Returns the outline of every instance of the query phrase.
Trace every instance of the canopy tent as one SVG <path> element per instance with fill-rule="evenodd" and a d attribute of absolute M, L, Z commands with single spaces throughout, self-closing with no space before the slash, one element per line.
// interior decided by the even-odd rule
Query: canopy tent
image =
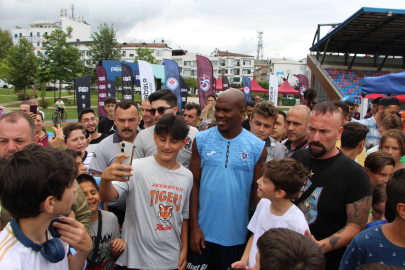
<path fill-rule="evenodd" d="M 363 98 L 374 99 L 381 97 L 386 97 L 384 95 L 380 94 L 371 94 L 366 96 Z"/>
<path fill-rule="evenodd" d="M 251 92 L 254 93 L 261 93 L 268 94 L 269 92 L 268 88 L 267 90 L 263 88 L 259 85 L 255 79 L 254 77 L 251 82 Z M 239 88 L 239 89 L 243 91 L 243 88 Z"/>
<path fill-rule="evenodd" d="M 299 95 L 299 91 L 294 89 L 289 83 L 287 79 L 278 89 L 278 93 L 281 94 L 288 94 Z"/>
<path fill-rule="evenodd" d="M 216 87 L 215 91 L 223 91 L 223 84 L 221 76 L 219 76 L 216 80 L 216 85 L 215 89 Z"/>
<path fill-rule="evenodd" d="M 399 96 L 394 96 L 399 99 L 400 102 L 405 102 L 405 95 L 397 95 Z"/>
<path fill-rule="evenodd" d="M 383 76 L 375 77 L 364 77 L 363 80 L 363 86 L 362 84 L 363 93 L 370 94 L 374 93 L 398 95 L 405 94 L 405 71 L 400 73 L 391 73 Z"/>

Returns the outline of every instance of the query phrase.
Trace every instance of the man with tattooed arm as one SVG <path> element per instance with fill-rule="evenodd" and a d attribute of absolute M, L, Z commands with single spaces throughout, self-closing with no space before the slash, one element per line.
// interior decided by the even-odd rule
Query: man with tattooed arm
<path fill-rule="evenodd" d="M 335 146 L 336 140 L 340 139 L 343 129 L 341 125 L 341 117 L 339 109 L 331 103 L 325 102 L 315 106 L 309 117 L 307 131 L 309 148 L 300 150 L 293 154 L 292 158 L 299 160 L 308 170 L 306 182 L 294 201 L 305 215 L 312 235 L 306 232 L 307 236 L 312 238 L 320 247 L 325 254 L 326 263 L 325 270 L 338 269 L 342 256 L 353 237 L 366 228 L 367 220 L 371 203 L 372 192 L 369 179 L 363 167 L 345 155 Z"/>

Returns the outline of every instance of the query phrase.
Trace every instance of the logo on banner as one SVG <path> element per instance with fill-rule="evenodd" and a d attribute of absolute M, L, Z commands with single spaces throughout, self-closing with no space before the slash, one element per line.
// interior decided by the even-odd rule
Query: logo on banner
<path fill-rule="evenodd" d="M 171 77 L 167 80 L 166 85 L 169 89 L 173 91 L 177 88 L 179 84 L 177 80 L 175 78 Z"/>
<path fill-rule="evenodd" d="M 249 88 L 250 87 L 246 86 L 244 87 L 244 91 L 246 95 L 249 94 Z"/>
<path fill-rule="evenodd" d="M 205 76 L 205 73 L 202 78 L 201 76 L 199 79 L 200 85 L 200 86 L 203 91 L 207 91 L 209 89 L 210 85 L 210 78 L 209 76 Z"/>
<path fill-rule="evenodd" d="M 306 90 L 306 86 L 304 85 L 303 84 L 300 88 L 300 94 L 303 95 L 304 95 L 304 93 Z"/>

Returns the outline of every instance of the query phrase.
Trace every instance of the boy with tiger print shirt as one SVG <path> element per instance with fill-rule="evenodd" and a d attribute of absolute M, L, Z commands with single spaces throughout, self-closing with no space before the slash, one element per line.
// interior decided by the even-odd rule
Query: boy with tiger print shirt
<path fill-rule="evenodd" d="M 131 167 L 119 163 L 128 155 L 119 154 L 113 164 L 103 171 L 100 184 L 100 196 L 103 202 L 108 202 L 126 194 L 126 212 L 121 238 L 127 243 L 127 247 L 116 262 L 117 270 L 122 269 L 185 269 L 187 258 L 188 238 L 189 198 L 193 183 L 193 177 L 191 172 L 176 161 L 177 155 L 187 142 L 188 126 L 182 117 L 171 114 L 166 114 L 159 119 L 155 126 L 154 139 L 157 146 L 157 154 L 150 157 L 133 160 Z M 130 170 L 131 173 L 125 172 L 120 170 Z M 124 180 L 125 176 L 130 176 L 128 180 Z M 113 180 L 119 182 L 112 184 Z"/>

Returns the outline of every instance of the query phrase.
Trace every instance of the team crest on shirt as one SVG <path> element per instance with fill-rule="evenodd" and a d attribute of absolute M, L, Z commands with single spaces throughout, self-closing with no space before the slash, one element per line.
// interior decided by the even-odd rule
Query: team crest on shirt
<path fill-rule="evenodd" d="M 189 150 L 191 150 L 192 142 L 191 138 L 188 136 L 186 138 L 186 143 L 184 147 L 184 149 Z"/>
<path fill-rule="evenodd" d="M 172 215 L 173 206 L 165 206 L 161 204 L 159 205 L 158 218 L 164 223 L 169 222 Z"/>
<path fill-rule="evenodd" d="M 242 160 L 245 161 L 248 159 L 248 153 L 244 152 L 242 152 L 241 157 Z"/>

